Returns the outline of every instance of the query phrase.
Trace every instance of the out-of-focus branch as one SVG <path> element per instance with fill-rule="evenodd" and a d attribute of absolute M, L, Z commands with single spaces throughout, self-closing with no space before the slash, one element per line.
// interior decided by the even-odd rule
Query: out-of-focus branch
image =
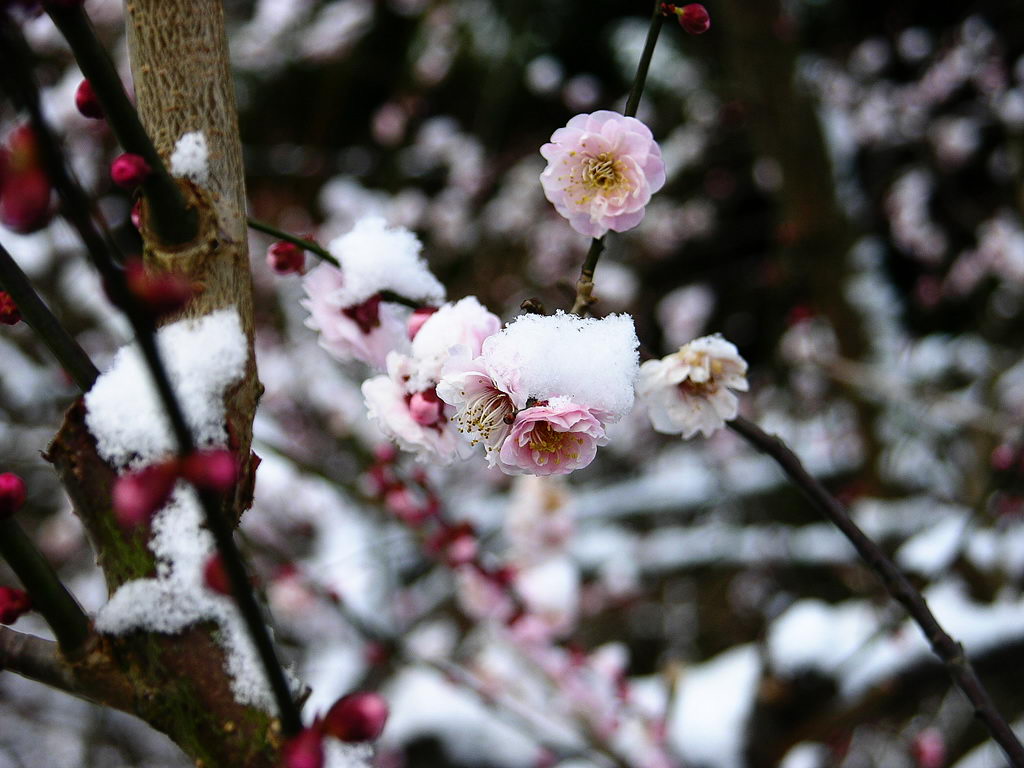
<path fill-rule="evenodd" d="M 45 3 L 47 11 L 69 44 L 80 68 L 91 84 L 104 111 L 104 115 L 125 151 L 142 156 L 151 169 L 142 186 L 147 200 L 155 231 L 162 241 L 170 245 L 181 245 L 194 239 L 198 232 L 198 219 L 196 211 L 189 206 L 177 182 L 169 173 L 126 93 L 119 76 L 106 51 L 97 39 L 93 28 L 81 4 L 69 3 Z"/>
<path fill-rule="evenodd" d="M 57 643 L 34 636 L 18 632 L 4 627 L 0 627 L 0 671 L 9 671 L 71 694 L 80 695 L 76 681 L 69 666 L 61 658 Z"/>
<path fill-rule="evenodd" d="M 0 520 L 0 554 L 8 563 L 30 595 L 33 606 L 44 618 L 53 631 L 65 655 L 72 656 L 82 649 L 90 637 L 90 625 L 88 617 L 62 583 L 49 563 L 13 517 Z"/>
<path fill-rule="evenodd" d="M 14 300 L 24 321 L 34 330 L 81 391 L 88 391 L 97 378 L 99 373 L 92 361 L 71 335 L 64 328 L 36 292 L 26 276 L 9 253 L 0 244 L 0 285 Z"/>
<path fill-rule="evenodd" d="M 799 459 L 779 437 L 764 432 L 754 423 L 740 417 L 728 423 L 730 427 L 758 450 L 770 456 L 823 516 L 835 525 L 847 538 L 867 565 L 876 573 L 892 598 L 901 604 L 921 629 L 936 656 L 942 661 L 954 683 L 965 695 L 973 706 L 976 715 L 1003 750 L 1014 768 L 1024 768 L 1024 748 L 1000 713 L 976 674 L 961 644 L 947 634 L 933 615 L 924 598 L 892 561 L 851 519 L 842 504 L 808 473 Z"/>

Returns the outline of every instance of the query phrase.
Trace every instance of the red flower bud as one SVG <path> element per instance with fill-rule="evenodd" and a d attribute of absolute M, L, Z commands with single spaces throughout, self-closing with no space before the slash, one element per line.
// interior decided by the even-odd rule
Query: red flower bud
<path fill-rule="evenodd" d="M 15 513 L 24 505 L 27 494 L 25 483 L 21 477 L 13 473 L 2 473 L 0 477 L 0 520 L 9 517 Z"/>
<path fill-rule="evenodd" d="M 128 289 L 150 313 L 157 317 L 175 313 L 185 307 L 194 294 L 194 286 L 184 275 L 147 269 L 140 260 L 134 259 L 125 264 L 125 277 Z"/>
<path fill-rule="evenodd" d="M 194 453 L 182 462 L 181 474 L 194 485 L 201 489 L 224 493 L 230 491 L 236 483 L 238 474 L 238 467 L 234 455 L 229 451 L 221 449 Z"/>
<path fill-rule="evenodd" d="M 360 329 L 365 334 L 369 334 L 372 330 L 380 325 L 379 313 L 379 309 L 381 298 L 380 294 L 376 294 L 360 304 L 345 308 L 341 310 L 342 314 L 356 322 Z"/>
<path fill-rule="evenodd" d="M 359 692 L 343 697 L 332 706 L 323 720 L 321 727 L 324 732 L 344 742 L 362 742 L 376 740 L 384 728 L 389 712 L 387 703 L 381 695 L 371 692 Z"/>
<path fill-rule="evenodd" d="M 207 561 L 203 569 L 204 581 L 207 588 L 221 595 L 230 596 L 232 592 L 229 579 L 221 557 L 219 553 L 214 553 Z"/>
<path fill-rule="evenodd" d="M 76 90 L 75 97 L 75 105 L 79 112 L 85 117 L 93 119 L 104 119 L 104 114 L 101 105 L 89 80 L 83 80 Z"/>
<path fill-rule="evenodd" d="M 0 624 L 13 624 L 24 614 L 32 609 L 31 600 L 27 593 L 22 590 L 0 586 Z"/>
<path fill-rule="evenodd" d="M 376 446 L 373 451 L 375 460 L 378 462 L 387 464 L 395 461 L 398 456 L 398 450 L 392 443 L 383 443 Z"/>
<path fill-rule="evenodd" d="M 138 472 L 119 476 L 115 481 L 112 492 L 112 499 L 115 513 L 120 524 L 126 528 L 131 528 L 148 521 L 153 514 L 166 503 L 172 492 L 178 476 L 177 462 L 172 461 L 148 467 Z"/>
<path fill-rule="evenodd" d="M 151 173 L 151 169 L 147 162 L 140 155 L 125 153 L 114 159 L 110 167 L 111 178 L 117 185 L 127 189 L 133 189 L 141 184 Z"/>
<path fill-rule="evenodd" d="M 322 735 L 318 728 L 306 728 L 297 735 L 286 742 L 282 748 L 280 768 L 322 768 L 325 760 L 322 743 Z"/>
<path fill-rule="evenodd" d="M 0 187 L 0 221 L 6 228 L 21 234 L 27 234 L 38 230 L 47 225 L 52 215 L 51 200 L 51 185 L 45 173 L 34 164 L 19 170 L 20 161 L 15 159 L 15 152 L 11 151 L 9 158 L 7 172 Z"/>
<path fill-rule="evenodd" d="M 4 291 L 0 291 L 0 324 L 9 325 L 15 325 L 21 321 L 21 316 L 17 306 L 11 296 Z"/>
<path fill-rule="evenodd" d="M 441 420 L 443 412 L 443 404 L 434 390 L 425 390 L 412 395 L 409 401 L 409 409 L 412 419 L 422 426 L 431 426 L 436 424 Z"/>
<path fill-rule="evenodd" d="M 428 318 L 439 309 L 436 307 L 429 306 L 418 308 L 414 311 L 409 318 L 407 326 L 408 330 L 409 340 L 413 340 Z"/>
<path fill-rule="evenodd" d="M 683 29 L 690 34 L 697 35 L 708 31 L 711 25 L 710 17 L 705 7 L 698 3 L 693 3 L 679 8 L 675 8 L 675 13 L 677 14 L 679 22 Z"/>
<path fill-rule="evenodd" d="M 268 248 L 266 260 L 269 267 L 278 274 L 282 275 L 293 274 L 302 274 L 305 270 L 305 253 L 302 248 L 288 241 L 279 241 L 274 243 Z"/>
<path fill-rule="evenodd" d="M 425 522 L 431 515 L 431 510 L 417 500 L 415 496 L 406 488 L 399 486 L 386 492 L 384 499 L 385 506 L 397 517 L 408 525 L 417 526 Z"/>

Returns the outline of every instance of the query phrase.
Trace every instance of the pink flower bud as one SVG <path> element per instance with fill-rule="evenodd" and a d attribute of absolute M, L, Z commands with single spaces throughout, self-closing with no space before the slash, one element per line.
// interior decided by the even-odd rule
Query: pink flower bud
<path fill-rule="evenodd" d="M 436 424 L 442 419 L 443 405 L 434 390 L 425 390 L 412 395 L 409 402 L 409 409 L 411 417 L 419 424 L 425 426 L 431 426 Z"/>
<path fill-rule="evenodd" d="M 51 186 L 48 178 L 42 170 L 34 165 L 19 171 L 12 159 L 0 189 L 0 221 L 6 228 L 21 234 L 27 234 L 38 230 L 47 225 L 52 215 L 51 200 Z"/>
<path fill-rule="evenodd" d="M 322 768 L 325 760 L 322 743 L 322 734 L 318 728 L 306 728 L 297 735 L 286 742 L 282 748 L 280 768 Z"/>
<path fill-rule="evenodd" d="M 133 189 L 141 184 L 151 173 L 151 169 L 147 162 L 139 155 L 125 152 L 113 160 L 110 169 L 111 177 L 115 184 L 127 189 Z"/>
<path fill-rule="evenodd" d="M 469 532 L 455 536 L 448 545 L 445 551 L 445 559 L 449 566 L 455 568 L 471 563 L 476 559 L 478 551 L 478 544 L 476 536 Z"/>
<path fill-rule="evenodd" d="M 943 768 L 946 764 L 947 755 L 945 742 L 942 734 L 937 728 L 927 728 L 915 736 L 911 749 L 915 764 L 919 768 Z"/>
<path fill-rule="evenodd" d="M 182 274 L 149 270 L 144 266 L 141 260 L 135 259 L 126 263 L 124 272 L 128 289 L 154 317 L 160 317 L 174 313 L 182 309 L 191 299 L 195 292 L 193 284 Z"/>
<path fill-rule="evenodd" d="M 305 253 L 303 249 L 293 243 L 285 241 L 279 241 L 274 243 L 268 248 L 266 260 L 269 267 L 278 274 L 282 275 L 293 274 L 302 274 L 305 270 Z"/>
<path fill-rule="evenodd" d="M 384 502 L 386 507 L 401 520 L 406 523 L 414 526 L 422 524 L 430 515 L 430 511 L 423 506 L 406 487 L 398 487 L 390 490 L 385 494 Z"/>
<path fill-rule="evenodd" d="M 221 595 L 230 596 L 232 592 L 229 579 L 221 557 L 219 553 L 214 553 L 206 562 L 203 570 L 204 582 L 207 588 Z"/>
<path fill-rule="evenodd" d="M 429 317 L 438 311 L 437 307 L 428 306 L 419 308 L 414 311 L 409 318 L 408 323 L 408 335 L 410 340 L 414 339 L 418 332 Z"/>
<path fill-rule="evenodd" d="M 21 316 L 17 306 L 11 296 L 4 291 L 0 291 L 0 324 L 9 325 L 15 325 L 21 321 Z"/>
<path fill-rule="evenodd" d="M 148 521 L 152 515 L 167 502 L 173 490 L 178 474 L 177 463 L 172 461 L 148 467 L 138 472 L 119 476 L 113 485 L 112 498 L 115 513 L 120 524 L 126 528 L 132 528 Z"/>
<path fill-rule="evenodd" d="M 398 456 L 398 450 L 392 443 L 382 443 L 375 447 L 373 452 L 375 461 L 386 464 L 394 462 Z"/>
<path fill-rule="evenodd" d="M 77 110 L 85 117 L 93 119 L 104 119 L 104 114 L 101 105 L 89 80 L 83 80 L 78 87 L 75 94 L 75 103 Z"/>
<path fill-rule="evenodd" d="M 696 35 L 704 33 L 709 29 L 711 24 L 709 15 L 705 7 L 698 3 L 692 3 L 677 9 L 676 7 L 675 12 L 678 16 L 679 22 L 683 29 L 690 34 Z"/>
<path fill-rule="evenodd" d="M 198 488 L 222 493 L 226 493 L 232 489 L 237 481 L 238 467 L 234 455 L 229 451 L 221 449 L 210 451 L 194 453 L 182 462 L 181 472 L 183 476 Z"/>
<path fill-rule="evenodd" d="M 18 589 L 0 586 L 0 624 L 10 625 L 14 623 L 24 614 L 32 609 L 31 599 L 27 593 Z"/>
<path fill-rule="evenodd" d="M 21 477 L 13 473 L 2 473 L 0 477 L 0 520 L 9 517 L 18 511 L 25 502 L 27 494 L 25 484 Z"/>
<path fill-rule="evenodd" d="M 371 692 L 359 692 L 343 697 L 334 704 L 328 712 L 322 724 L 322 731 L 344 742 L 362 742 L 376 740 L 383 730 L 389 713 L 387 702 L 378 694 Z"/>

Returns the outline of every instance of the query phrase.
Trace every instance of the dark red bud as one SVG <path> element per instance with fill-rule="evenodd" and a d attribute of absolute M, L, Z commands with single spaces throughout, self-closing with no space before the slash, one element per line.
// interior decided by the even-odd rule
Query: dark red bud
<path fill-rule="evenodd" d="M 428 307 L 422 307 L 414 310 L 409 318 L 407 326 L 408 330 L 408 335 L 410 340 L 414 339 L 417 334 L 429 317 L 436 312 L 439 308 L 430 306 Z"/>
<path fill-rule="evenodd" d="M 178 476 L 177 462 L 172 461 L 148 467 L 138 472 L 119 476 L 113 485 L 112 498 L 115 514 L 120 524 L 126 528 L 132 528 L 148 521 L 154 513 L 166 503 L 172 492 Z"/>
<path fill-rule="evenodd" d="M 2 473 L 0 477 L 0 520 L 9 517 L 18 511 L 24 504 L 27 496 L 26 485 L 21 477 L 13 473 Z"/>
<path fill-rule="evenodd" d="M 194 294 L 194 286 L 184 275 L 147 269 L 139 259 L 133 259 L 125 264 L 125 277 L 128 289 L 153 316 L 160 317 L 174 313 L 184 308 Z"/>
<path fill-rule="evenodd" d="M 229 450 L 213 450 L 202 452 L 196 452 L 182 462 L 181 471 L 182 475 L 197 487 L 202 489 L 223 493 L 230 491 L 235 485 L 238 475 L 238 466 L 234 456 Z"/>
<path fill-rule="evenodd" d="M 45 173 L 37 167 L 29 166 L 20 170 L 16 169 L 17 162 L 12 161 L 9 165 L 0 190 L 0 221 L 6 228 L 21 234 L 27 234 L 38 230 L 47 225 L 52 215 L 51 200 L 51 186 Z"/>
<path fill-rule="evenodd" d="M 22 590 L 0 586 L 0 624 L 13 624 L 24 614 L 32 609 L 32 603 L 28 594 Z"/>
<path fill-rule="evenodd" d="M 78 87 L 75 94 L 75 103 L 77 110 L 85 117 L 93 119 L 104 119 L 104 114 L 101 105 L 89 80 L 83 80 Z"/>
<path fill-rule="evenodd" d="M 322 734 L 318 728 L 306 728 L 297 735 L 287 741 L 282 747 L 280 768 L 322 768 L 325 761 L 322 743 Z"/>
<path fill-rule="evenodd" d="M 373 692 L 359 692 L 344 697 L 336 702 L 327 713 L 321 725 L 323 732 L 346 742 L 362 742 L 376 740 L 383 730 L 389 713 L 388 705 L 383 697 Z"/>
<path fill-rule="evenodd" d="M 0 291 L 0 324 L 9 325 L 15 325 L 21 321 L 21 316 L 17 306 L 10 295 L 6 292 Z"/>
<path fill-rule="evenodd" d="M 710 17 L 705 7 L 698 3 L 693 3 L 682 7 L 674 9 L 680 24 L 684 30 L 690 34 L 697 35 L 708 31 L 711 25 Z"/>
<path fill-rule="evenodd" d="M 230 596 L 232 592 L 228 575 L 223 563 L 222 557 L 218 553 L 211 556 L 207 561 L 203 569 L 204 581 L 207 588 L 221 595 Z"/>
<path fill-rule="evenodd" d="M 284 241 L 279 241 L 274 243 L 268 248 L 266 260 L 269 267 L 278 274 L 282 275 L 293 274 L 302 274 L 305 270 L 305 253 L 302 248 L 290 242 Z"/>
<path fill-rule="evenodd" d="M 151 169 L 146 160 L 139 155 L 129 153 L 125 153 L 115 158 L 111 164 L 110 171 L 111 177 L 115 184 L 127 189 L 133 189 L 140 185 L 151 174 Z"/>
<path fill-rule="evenodd" d="M 372 330 L 380 325 L 379 312 L 379 308 L 381 300 L 381 296 L 377 294 L 360 304 L 351 306 L 341 310 L 342 314 L 355 322 L 364 334 L 369 334 Z"/>

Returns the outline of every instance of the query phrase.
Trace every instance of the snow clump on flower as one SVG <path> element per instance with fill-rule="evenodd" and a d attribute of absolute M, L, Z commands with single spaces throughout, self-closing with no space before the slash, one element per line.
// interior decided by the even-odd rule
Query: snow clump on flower
<path fill-rule="evenodd" d="M 339 361 L 358 359 L 378 369 L 385 369 L 387 354 L 393 350 L 405 352 L 408 348 L 406 321 L 410 311 L 405 307 L 386 300 L 381 294 L 386 291 L 429 304 L 440 304 L 444 299 L 445 289 L 431 272 L 421 254 L 422 245 L 413 233 L 401 227 L 389 228 L 380 217 L 367 217 L 359 221 L 351 231 L 329 243 L 329 250 L 339 261 L 340 269 L 325 262 L 309 272 L 302 283 L 308 298 L 301 303 L 310 313 L 306 325 L 320 332 L 319 344 Z"/>
<path fill-rule="evenodd" d="M 472 445 L 483 444 L 489 465 L 498 467 L 506 474 L 563 475 L 590 464 L 598 446 L 606 444 L 605 426 L 622 418 L 633 407 L 633 386 L 638 371 L 637 340 L 631 316 L 614 314 L 602 319 L 582 318 L 560 312 L 552 316 L 522 315 L 500 332 L 483 341 L 481 354 L 474 358 L 463 352 L 451 355 L 437 389 L 438 397 L 456 409 L 453 419 L 462 437 Z"/>
<path fill-rule="evenodd" d="M 738 399 L 731 390 L 748 391 L 746 376 L 747 365 L 734 345 L 718 334 L 699 338 L 683 346 L 675 353 L 658 360 L 647 361 L 640 368 L 637 394 L 646 405 L 655 430 L 666 434 L 681 434 L 685 440 L 700 432 L 706 438 L 738 414 Z"/>
<path fill-rule="evenodd" d="M 457 437 L 449 422 L 456 409 L 440 400 L 435 390 L 451 350 L 455 349 L 469 358 L 480 354 L 484 339 L 499 331 L 501 320 L 483 307 L 475 297 L 466 297 L 458 302 L 444 305 L 424 321 L 415 334 L 409 355 L 393 351 L 386 356 L 387 374 L 367 379 L 362 386 L 369 417 L 376 422 L 384 434 L 398 443 L 403 449 L 416 452 L 420 459 L 431 459 L 449 463 L 457 457 L 465 458 L 468 453 L 468 445 Z"/>
<path fill-rule="evenodd" d="M 596 238 L 605 235 L 609 229 L 620 232 L 633 228 L 643 219 L 646 205 L 665 182 L 665 168 L 660 149 L 649 128 L 637 119 L 606 110 L 574 116 L 566 126 L 555 131 L 550 142 L 542 146 L 541 153 L 548 163 L 540 178 L 546 197 L 577 232 Z"/>

